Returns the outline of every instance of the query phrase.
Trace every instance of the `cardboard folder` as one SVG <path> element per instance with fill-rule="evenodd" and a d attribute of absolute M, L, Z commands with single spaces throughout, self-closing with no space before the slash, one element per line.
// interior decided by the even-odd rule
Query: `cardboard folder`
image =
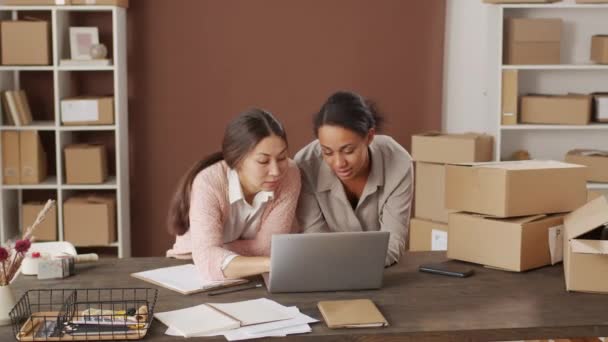
<path fill-rule="evenodd" d="M 318 303 L 318 307 L 328 327 L 333 329 L 338 328 L 356 328 L 379 327 L 388 326 L 388 323 L 375 304 L 370 299 L 358 299 L 354 300 L 328 301 L 322 301 Z"/>

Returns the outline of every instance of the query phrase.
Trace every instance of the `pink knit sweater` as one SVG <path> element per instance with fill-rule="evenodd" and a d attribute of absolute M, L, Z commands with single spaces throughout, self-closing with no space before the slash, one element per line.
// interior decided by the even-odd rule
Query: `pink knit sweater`
<path fill-rule="evenodd" d="M 173 248 L 167 251 L 167 257 L 186 258 L 192 258 L 203 278 L 207 280 L 221 280 L 226 278 L 221 269 L 221 264 L 226 256 L 233 252 L 243 256 L 269 256 L 271 239 L 272 234 L 291 233 L 301 182 L 299 169 L 293 161 L 289 159 L 287 172 L 283 177 L 280 184 L 274 192 L 274 196 L 264 209 L 256 237 L 248 240 L 240 239 L 224 244 L 223 238 L 224 224 L 230 209 L 228 194 L 227 164 L 223 161 L 214 164 L 201 171 L 195 178 L 192 185 L 189 216 L 190 228 L 186 234 L 177 237 Z"/>

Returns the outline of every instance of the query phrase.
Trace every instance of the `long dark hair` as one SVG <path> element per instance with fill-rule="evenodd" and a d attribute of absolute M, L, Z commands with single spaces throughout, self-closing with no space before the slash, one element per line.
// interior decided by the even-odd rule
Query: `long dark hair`
<path fill-rule="evenodd" d="M 326 125 L 332 125 L 342 127 L 353 131 L 363 137 L 365 137 L 371 128 L 379 130 L 384 120 L 378 111 L 374 103 L 353 92 L 345 91 L 338 91 L 330 96 L 313 119 L 314 134 L 318 137 L 318 131 L 321 126 Z"/>
<path fill-rule="evenodd" d="M 184 235 L 189 229 L 190 196 L 193 181 L 197 174 L 206 168 L 220 161 L 224 160 L 230 168 L 236 168 L 247 154 L 264 138 L 274 135 L 280 137 L 287 143 L 287 137 L 285 131 L 279 121 L 268 112 L 255 108 L 242 113 L 231 121 L 226 128 L 223 139 L 221 152 L 217 152 L 210 155 L 194 164 L 181 179 L 170 205 L 168 217 L 168 228 L 170 233 L 177 235 Z"/>

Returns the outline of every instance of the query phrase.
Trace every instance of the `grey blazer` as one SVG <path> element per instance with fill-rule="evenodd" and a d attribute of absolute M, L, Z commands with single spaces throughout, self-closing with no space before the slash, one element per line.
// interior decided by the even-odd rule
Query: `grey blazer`
<path fill-rule="evenodd" d="M 409 228 L 410 211 L 414 185 L 412 160 L 408 152 L 391 137 L 377 134 L 370 145 L 372 168 L 367 183 L 354 211 L 347 198 L 343 185 L 323 159 L 320 145 L 317 139 L 296 153 L 295 160 L 301 170 L 302 186 L 297 209 L 297 221 L 302 232 L 385 231 L 391 232 L 386 262 L 387 266 L 398 261 L 406 247 Z"/>

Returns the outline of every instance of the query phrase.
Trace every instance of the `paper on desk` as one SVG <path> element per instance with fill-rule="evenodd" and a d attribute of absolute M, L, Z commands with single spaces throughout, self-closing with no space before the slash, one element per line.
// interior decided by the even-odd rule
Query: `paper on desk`
<path fill-rule="evenodd" d="M 559 262 L 563 261 L 563 234 L 564 226 L 562 225 L 558 225 L 560 226 L 550 227 L 548 232 L 549 248 L 550 248 L 551 264 L 554 265 Z"/>
<path fill-rule="evenodd" d="M 228 340 L 242 339 L 241 336 L 279 336 L 282 334 L 288 334 L 287 329 L 297 326 L 306 325 L 310 323 L 318 322 L 318 320 L 301 313 L 297 307 L 284 307 L 283 310 L 289 313 L 294 317 L 290 319 L 244 327 L 237 329 L 228 331 L 224 334 Z"/>
<path fill-rule="evenodd" d="M 308 323 L 319 322 L 316 319 L 300 313 L 297 307 L 285 307 L 277 303 L 276 304 L 282 307 L 282 311 L 295 317 L 290 319 L 267 323 L 248 326 L 235 329 L 221 331 L 217 331 L 210 333 L 193 335 L 190 337 L 198 337 L 224 335 L 229 340 L 235 340 L 258 337 L 273 336 L 284 336 L 288 334 L 305 333 L 311 331 Z M 170 327 L 164 334 L 174 336 L 184 336 L 178 331 Z"/>
<path fill-rule="evenodd" d="M 274 301 L 264 298 L 259 298 L 259 299 L 230 303 L 208 303 L 209 306 L 212 306 L 222 312 L 240 321 L 242 326 L 246 326 L 289 319 L 296 317 L 296 313 L 286 311 L 284 306 Z"/>
<path fill-rule="evenodd" d="M 187 337 L 191 337 L 203 334 L 208 335 L 219 332 L 240 327 L 240 322 L 227 316 L 204 304 L 196 306 L 167 312 L 155 313 L 153 316 L 175 331 L 181 336 Z"/>

